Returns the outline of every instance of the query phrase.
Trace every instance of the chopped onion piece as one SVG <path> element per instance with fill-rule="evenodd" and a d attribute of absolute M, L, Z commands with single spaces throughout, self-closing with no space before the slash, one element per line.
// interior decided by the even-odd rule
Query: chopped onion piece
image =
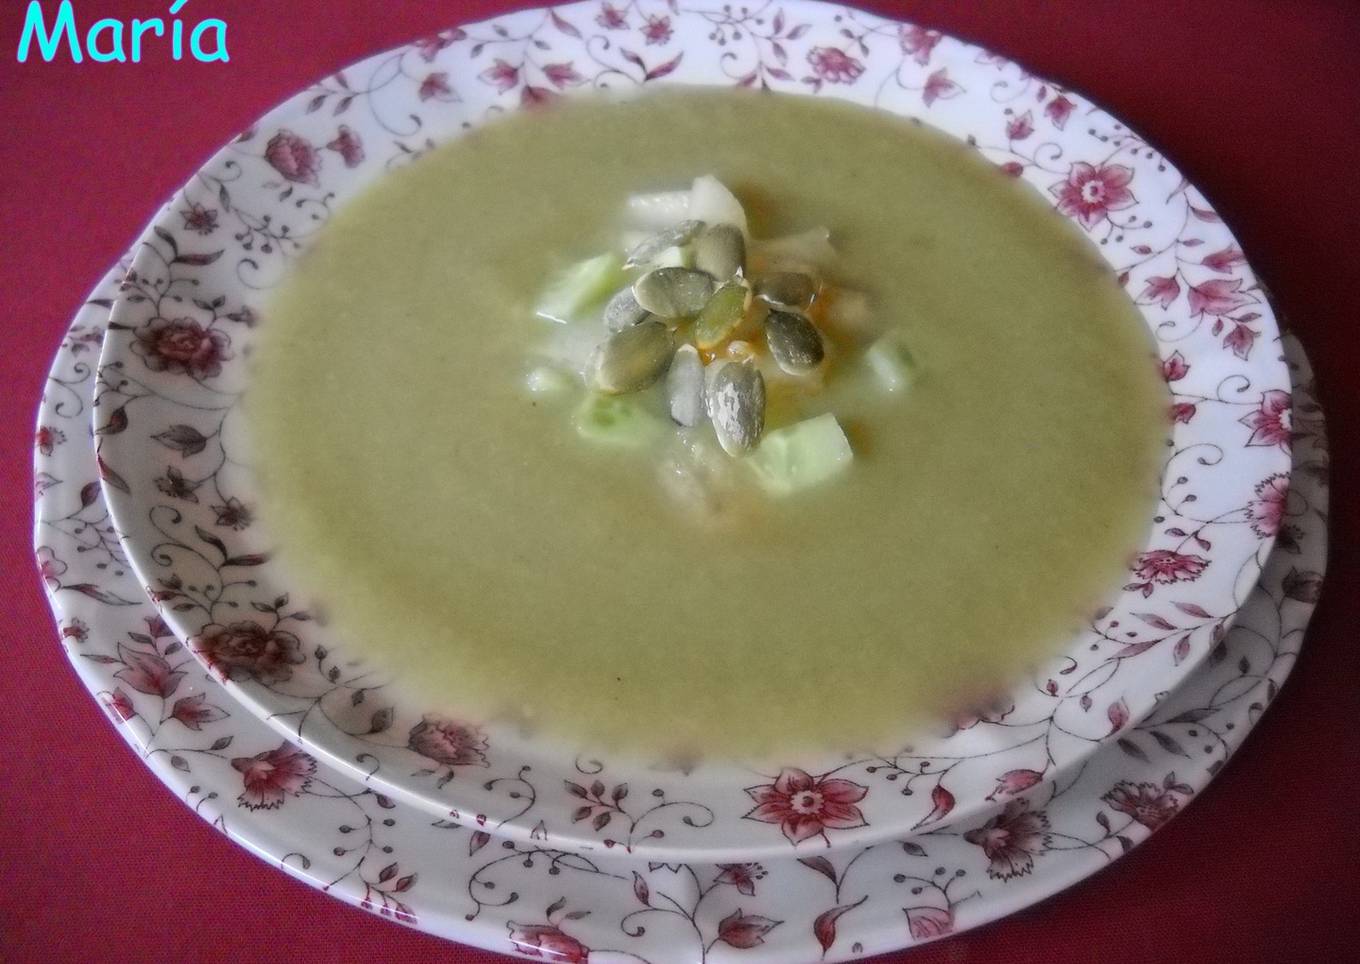
<path fill-rule="evenodd" d="M 690 191 L 671 191 L 631 195 L 627 201 L 627 212 L 630 222 L 634 223 L 642 232 L 661 230 L 688 218 L 690 205 Z"/>
<path fill-rule="evenodd" d="M 896 339 L 890 336 L 885 336 L 869 347 L 864 354 L 865 361 L 886 392 L 891 393 L 905 393 L 912 385 L 916 372 L 916 364 L 910 352 Z"/>
<path fill-rule="evenodd" d="M 749 236 L 745 212 L 740 203 L 730 190 L 714 177 L 706 175 L 695 179 L 691 190 L 687 218 L 699 220 L 709 225 L 728 224 L 735 226 L 745 235 Z"/>

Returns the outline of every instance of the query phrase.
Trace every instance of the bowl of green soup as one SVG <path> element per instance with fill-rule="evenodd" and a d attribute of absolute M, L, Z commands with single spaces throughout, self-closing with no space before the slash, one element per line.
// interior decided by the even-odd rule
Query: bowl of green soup
<path fill-rule="evenodd" d="M 575 851 L 618 849 L 659 860 L 725 859 L 859 846 L 948 822 L 1041 789 L 1135 724 L 1221 641 L 1278 534 L 1287 498 L 1290 390 L 1271 308 L 1228 228 L 1156 148 L 1084 98 L 961 41 L 845 8 L 800 1 L 755 11 L 659 8 L 648 16 L 582 3 L 450 30 L 348 67 L 291 98 L 217 154 L 155 219 L 112 314 L 95 417 L 103 484 L 127 555 L 177 635 L 256 714 L 379 790 L 462 826 Z"/>

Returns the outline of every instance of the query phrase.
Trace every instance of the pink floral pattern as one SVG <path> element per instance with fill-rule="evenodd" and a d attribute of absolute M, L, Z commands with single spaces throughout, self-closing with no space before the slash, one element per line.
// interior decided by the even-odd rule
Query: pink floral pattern
<path fill-rule="evenodd" d="M 271 809 L 280 807 L 288 796 L 299 796 L 308 788 L 317 768 L 316 760 L 286 741 L 276 749 L 248 757 L 233 758 L 230 765 L 241 773 L 244 789 L 239 798 L 241 805 L 253 809 Z"/>
<path fill-rule="evenodd" d="M 1116 785 L 1102 798 L 1115 810 L 1129 815 L 1137 822 L 1150 830 L 1158 829 L 1176 814 L 1179 808 L 1179 800 L 1173 791 L 1153 783 L 1134 784 L 1126 780 Z"/>
<path fill-rule="evenodd" d="M 60 578 L 68 569 L 66 563 L 59 559 L 50 547 L 42 546 L 36 551 L 39 574 L 50 589 L 60 588 L 61 583 Z"/>
<path fill-rule="evenodd" d="M 1065 128 L 1068 120 L 1076 106 L 1074 102 L 1064 95 L 1057 95 L 1044 108 L 1045 114 L 1056 128 L 1061 131 Z"/>
<path fill-rule="evenodd" d="M 178 687 L 185 674 L 180 671 L 173 670 L 167 660 L 157 654 L 128 649 L 125 654 L 124 659 L 127 665 L 115 673 L 115 677 L 136 691 L 165 698 L 172 694 Z"/>
<path fill-rule="evenodd" d="M 947 68 L 940 68 L 929 75 L 926 79 L 922 94 L 922 98 L 926 106 L 930 107 L 939 99 L 948 99 L 958 96 L 964 92 L 963 88 L 949 77 Z"/>
<path fill-rule="evenodd" d="M 51 456 L 56 446 L 64 443 L 66 439 L 65 433 L 59 429 L 48 426 L 40 426 L 35 433 L 35 446 L 40 453 L 46 456 Z"/>
<path fill-rule="evenodd" d="M 206 696 L 203 692 L 193 695 L 184 697 L 176 701 L 171 711 L 171 718 L 178 721 L 188 729 L 196 732 L 201 731 L 203 726 L 225 719 L 229 715 L 221 707 L 206 702 Z"/>
<path fill-rule="evenodd" d="M 1129 187 L 1135 172 L 1127 166 L 1114 164 L 1096 166 L 1080 161 L 1073 164 L 1066 180 L 1052 186 L 1049 190 L 1058 198 L 1058 209 L 1076 220 L 1089 231 L 1107 218 L 1110 212 L 1128 209 L 1136 203 L 1136 199 Z"/>
<path fill-rule="evenodd" d="M 815 47 L 808 53 L 808 61 L 817 77 L 832 84 L 850 84 L 856 81 L 865 70 L 862 63 L 839 48 L 833 47 Z"/>
<path fill-rule="evenodd" d="M 1025 800 L 1016 800 L 1007 804 L 1002 812 L 981 827 L 963 834 L 966 841 L 982 848 L 990 862 L 987 869 L 988 876 L 1003 880 L 1028 874 L 1034 869 L 1034 858 L 1044 853 L 1052 844 L 1048 818 L 1042 811 L 1031 811 Z"/>
<path fill-rule="evenodd" d="M 447 73 L 440 71 L 428 73 L 418 88 L 418 96 L 420 100 L 427 101 L 432 99 L 449 100 L 454 99 L 454 92 L 449 82 Z"/>
<path fill-rule="evenodd" d="M 111 692 L 104 694 L 101 701 L 109 714 L 117 723 L 124 723 L 136 716 L 136 711 L 131 700 L 125 692 L 118 687 Z"/>
<path fill-rule="evenodd" d="M 456 29 L 443 31 L 417 40 L 412 44 L 413 48 L 426 63 L 433 62 L 440 53 L 456 42 L 466 38 L 466 33 L 461 29 Z"/>
<path fill-rule="evenodd" d="M 224 625 L 210 624 L 189 641 L 190 649 L 200 656 L 206 664 L 227 678 L 248 679 L 272 683 L 285 682 L 292 677 L 293 667 L 305 662 L 298 637 L 290 632 L 267 628 L 253 621 L 243 620 Z"/>
<path fill-rule="evenodd" d="M 844 779 L 824 777 L 814 778 L 804 771 L 796 768 L 785 768 L 773 783 L 748 788 L 747 792 L 757 805 L 745 815 L 747 819 L 777 824 L 791 843 L 796 844 L 832 829 L 851 829 L 866 825 L 862 811 L 855 805 L 865 798 L 868 791 L 866 787 Z"/>
<path fill-rule="evenodd" d="M 1292 438 L 1292 399 L 1289 393 L 1277 389 L 1264 393 L 1259 407 L 1242 418 L 1241 423 L 1252 430 L 1246 446 L 1277 446 L 1288 452 Z"/>
<path fill-rule="evenodd" d="M 519 68 L 498 57 L 493 64 L 479 75 L 482 81 L 491 85 L 501 92 L 505 92 L 517 86 L 519 82 Z"/>
<path fill-rule="evenodd" d="M 1243 280 L 1239 278 L 1233 279 L 1214 278 L 1190 287 L 1188 295 L 1190 310 L 1193 316 L 1211 315 L 1218 316 L 1228 315 L 1239 308 L 1254 303 L 1256 299 L 1248 293 L 1242 290 Z"/>
<path fill-rule="evenodd" d="M 218 211 L 199 203 L 191 203 L 188 207 L 180 211 L 185 229 L 204 236 L 212 234 L 216 230 L 218 219 Z"/>
<path fill-rule="evenodd" d="M 327 143 L 327 148 L 339 154 L 347 168 L 357 167 L 363 161 L 365 156 L 362 144 L 362 139 L 347 125 L 341 124 L 338 129 L 335 138 Z"/>
<path fill-rule="evenodd" d="M 557 927 L 550 924 L 517 925 L 512 923 L 510 927 L 510 941 L 516 950 L 529 957 L 537 957 L 564 964 L 583 964 L 588 960 L 589 950 L 578 941 L 570 937 Z"/>
<path fill-rule="evenodd" d="M 733 885 L 742 895 L 754 897 L 756 893 L 756 883 L 767 875 L 761 863 L 737 863 L 717 864 L 719 873 L 714 879 L 714 883 Z"/>
<path fill-rule="evenodd" d="M 669 43 L 672 36 L 672 30 L 670 17 L 662 15 L 649 15 L 645 16 L 645 21 L 642 31 L 646 45 L 657 45 Z"/>
<path fill-rule="evenodd" d="M 1148 583 L 1166 584 L 1197 579 L 1209 565 L 1208 560 L 1198 555 L 1184 554 L 1169 550 L 1153 550 L 1139 555 L 1134 566 L 1133 571 L 1137 578 Z"/>
<path fill-rule="evenodd" d="M 732 947 L 739 949 L 749 949 L 765 943 L 765 936 L 782 922 L 759 915 L 745 913 L 739 908 L 719 922 L 718 939 Z"/>
<path fill-rule="evenodd" d="M 1264 538 L 1274 537 L 1279 533 L 1286 510 L 1289 490 L 1289 476 L 1282 474 L 1275 474 L 1259 483 L 1255 490 L 1256 497 L 1248 506 L 1248 516 L 1253 529 Z"/>
<path fill-rule="evenodd" d="M 938 939 L 952 934 L 954 930 L 954 918 L 952 909 L 948 907 L 923 906 L 904 909 L 912 938 L 918 941 L 928 941 Z"/>
<path fill-rule="evenodd" d="M 265 160 L 288 181 L 315 186 L 319 183 L 319 173 L 321 166 L 321 157 L 314 147 L 305 139 L 284 128 L 275 134 L 268 143 L 265 150 Z"/>
<path fill-rule="evenodd" d="M 900 30 L 900 42 L 903 52 L 910 55 L 917 64 L 924 66 L 930 62 L 932 53 L 943 37 L 939 31 L 931 30 L 914 25 L 903 25 Z"/>
<path fill-rule="evenodd" d="M 1035 130 L 1032 111 L 1027 111 L 1023 114 L 1012 118 L 1006 124 L 1006 137 L 1012 141 L 1023 140 L 1031 136 Z"/>
<path fill-rule="evenodd" d="M 449 767 L 476 765 L 485 765 L 486 738 L 478 727 L 434 715 L 428 714 L 410 731 L 408 743 L 411 749 L 423 756 Z"/>
<path fill-rule="evenodd" d="M 230 338 L 222 331 L 205 327 L 190 318 L 158 319 L 138 332 L 133 348 L 142 358 L 149 369 L 158 372 L 182 373 L 201 378 L 210 378 L 221 374 L 223 362 L 233 357 L 230 347 Z"/>
<path fill-rule="evenodd" d="M 1171 411 L 1171 416 L 1173 423 L 1188 424 L 1194 417 L 1197 412 L 1197 407 L 1194 403 L 1182 402 L 1173 404 Z"/>
<path fill-rule="evenodd" d="M 1168 383 L 1178 381 L 1184 378 L 1189 374 L 1190 368 L 1183 355 L 1179 351 L 1175 351 L 1162 362 L 1162 373 L 1164 378 Z"/>
<path fill-rule="evenodd" d="M 250 509 L 236 497 L 229 497 L 220 504 L 215 504 L 211 507 L 216 516 L 216 525 L 239 531 L 248 527 L 253 520 L 253 515 Z"/>
<path fill-rule="evenodd" d="M 627 16 L 623 7 L 616 7 L 606 1 L 600 5 L 600 10 L 594 21 L 602 28 L 608 30 L 620 30 L 627 29 L 628 25 Z"/>

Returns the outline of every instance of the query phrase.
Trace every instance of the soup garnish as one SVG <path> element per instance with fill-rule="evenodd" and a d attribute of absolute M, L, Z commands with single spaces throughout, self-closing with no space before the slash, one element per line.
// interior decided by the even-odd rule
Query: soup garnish
<path fill-rule="evenodd" d="M 736 459 L 751 454 L 750 475 L 769 496 L 786 496 L 832 479 L 850 467 L 854 451 L 835 416 L 827 412 L 794 424 L 776 425 L 772 440 L 763 441 L 767 422 L 767 378 L 780 379 L 789 394 L 821 392 L 829 355 L 849 356 L 852 338 L 828 351 L 826 323 L 851 313 L 852 328 L 866 325 L 864 296 L 839 288 L 830 275 L 837 256 L 825 229 L 754 243 L 748 260 L 747 219 L 739 199 L 716 178 L 708 175 L 695 179 L 690 190 L 635 196 L 625 206 L 633 227 L 622 235 L 625 258 L 607 252 L 566 268 L 548 285 L 535 312 L 541 318 L 568 325 L 601 321 L 606 335 L 582 364 L 578 355 L 571 375 L 539 368 L 530 373 L 531 392 L 565 390 L 577 376 L 591 395 L 624 396 L 655 389 L 664 393 L 666 410 L 682 435 L 708 421 L 723 451 Z M 639 445 L 660 432 L 632 402 L 587 396 L 576 414 L 577 429 L 585 440 Z M 901 345 L 886 337 L 861 350 L 863 366 L 886 393 L 904 393 L 911 383 L 912 357 Z"/>

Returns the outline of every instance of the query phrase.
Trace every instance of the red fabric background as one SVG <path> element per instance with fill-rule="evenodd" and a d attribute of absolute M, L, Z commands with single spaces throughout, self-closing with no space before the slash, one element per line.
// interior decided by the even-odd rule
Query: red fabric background
<path fill-rule="evenodd" d="M 1332 560 L 1326 591 L 1296 673 L 1241 756 L 1184 816 L 1114 868 L 1029 912 L 904 957 L 916 962 L 971 961 L 1336 961 L 1360 959 L 1357 721 L 1360 717 L 1355 628 L 1360 620 L 1360 503 L 1350 492 L 1360 472 L 1360 274 L 1355 226 L 1360 205 L 1360 5 L 1352 0 L 923 0 L 864 3 L 981 42 L 1090 95 L 1161 145 L 1220 208 L 1312 355 L 1322 386 L 1335 451 Z M 220 143 L 287 94 L 346 62 L 440 27 L 505 10 L 504 0 L 447 3 L 382 0 L 197 1 L 186 16 L 224 16 L 230 24 L 230 66 L 173 63 L 158 52 L 139 65 L 15 63 L 23 3 L 4 0 L 0 11 L 0 461 L 0 634 L 0 956 L 8 960 L 495 960 L 373 918 L 314 892 L 240 851 L 190 813 L 139 766 L 80 687 L 56 643 L 29 551 L 32 414 L 48 362 L 72 311 L 155 209 Z M 79 0 L 80 17 L 164 15 L 168 1 Z"/>

